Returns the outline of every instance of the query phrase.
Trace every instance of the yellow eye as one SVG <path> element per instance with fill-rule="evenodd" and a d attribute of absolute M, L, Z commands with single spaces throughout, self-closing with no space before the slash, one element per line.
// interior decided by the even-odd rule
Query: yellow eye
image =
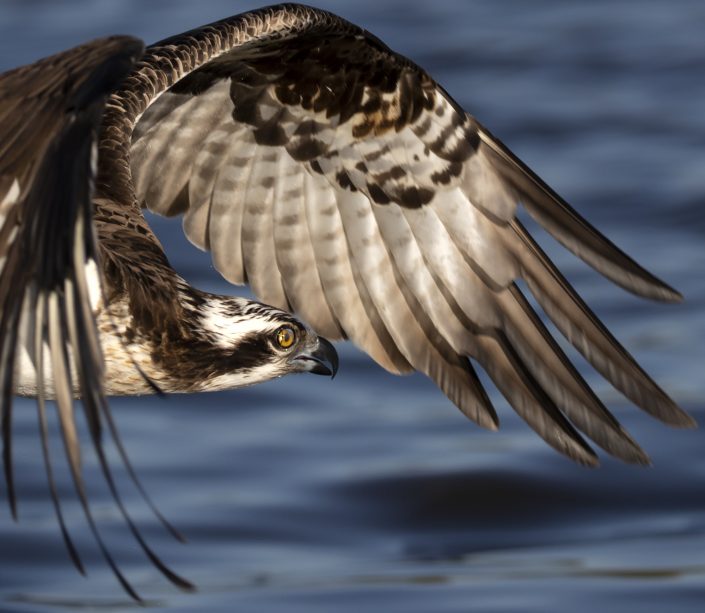
<path fill-rule="evenodd" d="M 290 348 L 294 343 L 296 339 L 295 331 L 291 327 L 287 326 L 283 326 L 277 330 L 276 335 L 276 339 L 278 344 L 281 348 L 286 349 Z"/>

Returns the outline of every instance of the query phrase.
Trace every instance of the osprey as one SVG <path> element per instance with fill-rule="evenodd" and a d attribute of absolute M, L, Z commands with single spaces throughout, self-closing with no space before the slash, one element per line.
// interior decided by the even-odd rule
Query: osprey
<path fill-rule="evenodd" d="M 140 599 L 114 561 L 95 524 L 83 484 L 75 414 L 81 407 L 107 483 L 130 529 L 150 560 L 175 584 L 187 589 L 191 584 L 168 569 L 144 541 L 121 500 L 103 450 L 102 437 L 112 436 L 130 475 L 161 521 L 178 536 L 152 505 L 129 464 L 105 400 L 108 395 L 233 389 L 296 371 L 335 375 L 338 357 L 328 339 L 350 339 L 391 373 L 426 373 L 464 414 L 486 428 L 497 429 L 498 418 L 470 360 L 481 366 L 517 413 L 549 444 L 581 464 L 597 465 L 597 457 L 580 432 L 623 461 L 646 464 L 649 458 L 598 399 L 559 346 L 516 283 L 521 279 L 554 325 L 614 387 L 641 408 L 669 425 L 688 427 L 695 424 L 640 367 L 591 311 L 516 217 L 519 204 L 561 244 L 618 285 L 641 296 L 666 302 L 680 302 L 681 295 L 638 265 L 585 220 L 422 70 L 366 31 L 324 11 L 288 3 L 238 15 L 143 48 L 141 41 L 124 36 L 98 40 L 0 75 L 0 416 L 7 497 L 15 515 L 11 427 L 13 394 L 35 396 L 49 487 L 66 546 L 79 571 L 84 568 L 63 521 L 48 447 L 47 400 L 54 402 L 76 491 L 100 549 L 126 591 Z M 165 216 L 182 216 L 185 235 L 197 246 L 211 252 L 216 269 L 233 284 L 248 283 L 262 303 L 207 293 L 190 286 L 174 271 L 142 214 L 144 208 Z"/>

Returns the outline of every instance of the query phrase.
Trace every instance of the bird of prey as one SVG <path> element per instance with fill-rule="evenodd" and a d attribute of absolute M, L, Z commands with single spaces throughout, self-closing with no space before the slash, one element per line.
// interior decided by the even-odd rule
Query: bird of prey
<path fill-rule="evenodd" d="M 186 392 L 237 388 L 294 372 L 335 373 L 338 359 L 329 340 L 350 339 L 391 373 L 423 372 L 465 415 L 485 428 L 497 429 L 498 418 L 472 364 L 482 367 L 513 408 L 548 444 L 580 463 L 595 466 L 597 457 L 580 432 L 623 461 L 646 464 L 648 457 L 589 388 L 516 283 L 521 279 L 553 324 L 608 381 L 635 404 L 667 424 L 686 427 L 694 423 L 639 366 L 586 305 L 516 216 L 520 206 L 561 244 L 612 281 L 639 296 L 674 303 L 682 296 L 637 264 L 586 221 L 419 67 L 366 31 L 327 12 L 291 3 L 245 13 L 170 38 L 146 48 L 129 36 L 97 40 L 0 75 L 0 417 L 7 496 L 14 515 L 16 502 L 12 461 L 12 395 L 35 396 L 49 488 L 67 548 L 78 569 L 84 568 L 64 522 L 54 480 L 47 425 L 48 400 L 55 407 L 75 488 L 100 549 L 127 592 L 139 598 L 114 561 L 94 521 L 83 483 L 76 415 L 82 409 L 92 443 L 118 507 L 147 556 L 174 583 L 186 589 L 190 584 L 167 568 L 144 541 L 123 504 L 103 449 L 103 438 L 112 437 L 129 472 L 146 498 L 122 448 L 105 396 Z M 190 286 L 174 271 L 143 215 L 143 208 L 165 216 L 182 216 L 184 233 L 195 245 L 211 252 L 215 268 L 232 284 L 249 284 L 260 302 L 208 293 Z"/>

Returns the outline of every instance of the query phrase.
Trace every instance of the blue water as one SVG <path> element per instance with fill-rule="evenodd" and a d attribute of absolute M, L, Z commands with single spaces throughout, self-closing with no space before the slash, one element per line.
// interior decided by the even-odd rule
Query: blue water
<path fill-rule="evenodd" d="M 493 392 L 504 425 L 499 433 L 486 433 L 470 423 L 424 378 L 389 376 L 351 346 L 342 345 L 340 374 L 335 381 L 299 376 L 238 392 L 168 398 L 116 399 L 112 404 L 133 462 L 162 510 L 189 538 L 188 546 L 173 542 L 128 488 L 127 497 L 150 542 L 177 570 L 198 584 L 197 594 L 182 594 L 166 584 L 130 541 L 87 453 L 86 466 L 98 519 L 123 568 L 150 605 L 163 610 L 288 612 L 613 611 L 701 611 L 705 600 L 705 437 L 702 431 L 673 431 L 637 411 L 580 361 L 585 376 L 654 459 L 652 469 L 628 467 L 606 457 L 597 471 L 577 467 L 545 446 Z M 702 0 L 644 1 L 391 1 L 318 2 L 362 25 L 428 69 L 468 109 L 623 248 L 686 295 L 681 306 L 650 304 L 623 293 L 547 240 L 545 244 L 587 300 L 654 377 L 701 422 L 705 422 L 705 213 L 705 4 Z M 133 607 L 100 559 L 75 504 L 67 503 L 67 516 L 90 571 L 84 581 L 68 562 L 47 495 L 31 401 L 18 401 L 15 445 L 21 498 L 19 525 L 0 509 L 0 611 L 119 610 Z M 0 5 L 0 69 L 6 69 L 105 33 L 131 33 L 150 41 L 256 6 L 254 2 L 5 0 Z M 154 221 L 174 264 L 189 280 L 203 288 L 231 291 L 202 256 L 180 238 L 178 224 Z"/>

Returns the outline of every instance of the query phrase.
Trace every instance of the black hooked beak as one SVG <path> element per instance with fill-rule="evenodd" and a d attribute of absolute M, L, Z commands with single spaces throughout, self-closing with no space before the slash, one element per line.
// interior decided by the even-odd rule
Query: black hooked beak
<path fill-rule="evenodd" d="M 338 368 L 338 355 L 334 347 L 329 341 L 322 337 L 318 337 L 318 346 L 315 351 L 297 356 L 297 359 L 305 361 L 306 365 L 306 370 L 314 374 L 326 375 L 332 378 L 336 375 Z"/>

